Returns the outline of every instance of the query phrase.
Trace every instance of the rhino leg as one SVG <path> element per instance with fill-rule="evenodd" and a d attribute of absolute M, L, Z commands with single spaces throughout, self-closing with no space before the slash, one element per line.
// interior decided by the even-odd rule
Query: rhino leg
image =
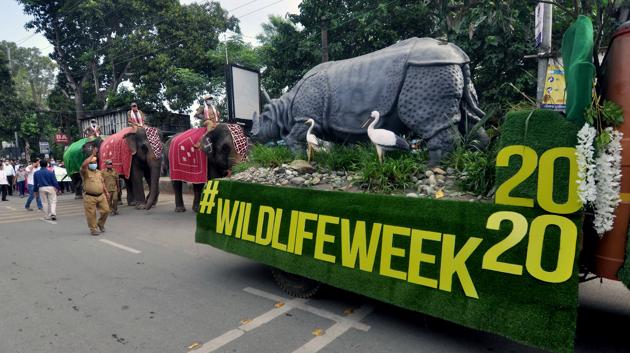
<path fill-rule="evenodd" d="M 303 154 L 306 148 L 306 134 L 308 129 L 307 125 L 297 121 L 289 133 L 284 137 L 284 141 L 286 142 L 288 147 L 290 148 L 294 155 L 299 155 Z"/>
<path fill-rule="evenodd" d="M 410 66 L 407 71 L 404 83 L 399 96 L 398 107 L 398 112 L 401 122 L 417 135 L 427 141 L 430 159 L 429 164 L 433 166 L 438 165 L 448 152 L 452 151 L 454 139 L 454 131 L 461 118 L 460 107 L 464 84 L 464 78 L 461 68 L 457 65 L 439 65 L 435 66 Z"/>

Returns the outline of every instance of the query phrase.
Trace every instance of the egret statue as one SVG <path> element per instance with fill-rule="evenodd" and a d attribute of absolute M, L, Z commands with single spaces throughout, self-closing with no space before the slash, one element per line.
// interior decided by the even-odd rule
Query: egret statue
<path fill-rule="evenodd" d="M 306 137 L 307 147 L 307 158 L 310 163 L 314 151 L 320 152 L 321 151 L 325 151 L 327 148 L 327 142 L 320 139 L 312 133 L 315 125 L 315 121 L 311 118 L 310 118 L 304 123 L 310 126 L 307 131 Z"/>
<path fill-rule="evenodd" d="M 367 132 L 369 138 L 374 145 L 376 149 L 379 161 L 382 165 L 384 151 L 399 149 L 402 150 L 410 150 L 410 147 L 407 141 L 397 135 L 393 132 L 385 129 L 376 129 L 374 128 L 379 121 L 380 115 L 378 111 L 372 111 L 371 116 L 363 125 L 364 128 L 368 124 Z"/>

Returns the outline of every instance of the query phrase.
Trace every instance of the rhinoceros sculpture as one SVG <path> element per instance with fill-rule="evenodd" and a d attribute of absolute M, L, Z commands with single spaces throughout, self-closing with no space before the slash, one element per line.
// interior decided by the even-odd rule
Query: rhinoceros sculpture
<path fill-rule="evenodd" d="M 274 99 L 265 105 L 260 117 L 253 116 L 252 136 L 255 141 L 266 142 L 282 138 L 295 153 L 304 149 L 307 126 L 303 123 L 311 117 L 315 122 L 315 135 L 326 140 L 338 142 L 367 140 L 367 130 L 362 126 L 374 109 L 380 113 L 379 127 L 401 134 L 411 131 L 427 142 L 431 166 L 439 164 L 445 153 L 452 149 L 456 125 L 461 132 L 481 119 L 485 113 L 478 107 L 478 100 L 471 78 L 468 56 L 456 45 L 429 38 L 418 38 L 414 37 L 400 42 L 384 49 L 351 59 L 323 63 L 313 68 L 289 91 L 278 99 Z M 476 132 L 480 144 L 487 144 L 488 138 L 482 128 Z"/>

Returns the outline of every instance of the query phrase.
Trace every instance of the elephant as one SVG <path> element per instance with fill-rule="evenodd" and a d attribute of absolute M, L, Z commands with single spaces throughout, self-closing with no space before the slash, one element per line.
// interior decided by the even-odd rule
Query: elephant
<path fill-rule="evenodd" d="M 161 158 L 156 158 L 154 150 L 147 136 L 147 132 L 145 128 L 137 128 L 135 133 L 128 134 L 124 137 L 132 154 L 131 172 L 129 178 L 124 180 L 127 186 L 127 199 L 128 205 L 135 205 L 135 209 L 150 209 L 157 203 L 159 194 L 159 181 L 162 161 Z M 149 186 L 149 192 L 145 199 L 143 180 L 144 178 Z M 161 150 L 159 155 L 161 156 Z"/>
<path fill-rule="evenodd" d="M 82 199 L 82 180 L 79 171 L 82 163 L 92 152 L 93 148 L 100 148 L 103 140 L 100 136 L 96 138 L 85 138 L 72 143 L 68 148 L 63 157 L 65 166 L 68 174 L 70 177 L 75 193 L 75 199 Z"/>
<path fill-rule="evenodd" d="M 114 161 L 114 168 L 123 176 L 127 189 L 127 204 L 138 209 L 151 209 L 157 202 L 159 194 L 159 180 L 161 169 L 162 149 L 159 129 L 139 127 L 124 129 L 115 134 L 108 137 L 103 141 L 99 156 L 101 168 L 107 159 Z M 145 197 L 143 178 L 149 186 L 149 194 Z"/>
<path fill-rule="evenodd" d="M 242 146 L 242 139 L 247 141 L 242 129 L 238 125 L 234 124 L 219 123 L 213 130 L 204 134 L 199 148 L 206 159 L 207 164 L 205 174 L 205 180 L 199 180 L 193 183 L 194 196 L 193 203 L 193 211 L 198 213 L 199 207 L 200 197 L 205 181 L 217 178 L 229 177 L 231 174 L 232 167 L 243 159 L 246 152 L 246 144 L 244 152 Z M 179 151 L 180 136 L 201 129 L 192 129 L 185 132 L 177 134 L 167 141 L 164 150 L 164 165 L 173 179 L 173 171 L 172 169 L 174 161 L 171 161 Z M 172 180 L 172 185 L 175 195 L 175 212 L 186 212 L 182 194 L 183 180 Z"/>
<path fill-rule="evenodd" d="M 447 153 L 452 150 L 456 129 L 465 134 L 472 134 L 483 148 L 490 141 L 482 127 L 474 131 L 469 130 L 484 117 L 484 112 L 480 109 L 469 66 L 469 58 L 461 49 L 453 44 L 429 38 L 410 38 L 378 51 L 350 59 L 323 63 L 311 69 L 290 91 L 266 104 L 260 116 L 253 115 L 252 139 L 261 143 L 283 139 L 293 152 L 303 151 L 308 126 L 303 123 L 313 118 L 316 136 L 328 141 L 347 142 L 367 140 L 367 132 L 363 125 L 373 111 L 379 111 L 381 118 L 378 127 L 390 130 L 399 135 L 409 132 L 413 133 L 427 142 L 430 166 L 438 165 Z"/>

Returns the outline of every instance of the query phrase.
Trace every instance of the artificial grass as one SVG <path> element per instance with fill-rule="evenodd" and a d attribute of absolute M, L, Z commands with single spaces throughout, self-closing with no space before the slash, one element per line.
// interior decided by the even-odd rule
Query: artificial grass
<path fill-rule="evenodd" d="M 507 146 L 522 145 L 532 148 L 540 158 L 545 151 L 555 147 L 575 147 L 577 143 L 577 134 L 579 127 L 564 118 L 560 113 L 548 110 L 510 112 L 501 126 L 501 134 L 499 150 Z M 569 185 L 569 163 L 565 158 L 560 158 L 555 162 L 554 173 L 553 199 L 560 204 L 566 201 L 569 187 L 576 187 L 576 185 Z M 538 173 L 534 172 L 526 179 L 510 192 L 510 196 L 517 197 L 530 198 L 534 200 L 535 207 L 538 207 L 538 201 L 536 197 L 538 182 Z M 520 156 L 513 155 L 510 159 L 509 167 L 496 167 L 496 185 L 501 185 L 519 171 L 522 165 L 522 160 Z"/>
<path fill-rule="evenodd" d="M 214 206 L 208 214 L 201 212 L 197 215 L 196 241 L 210 245 L 278 268 L 405 308 L 434 316 L 477 329 L 502 335 L 523 343 L 558 352 L 569 352 L 573 349 L 577 304 L 577 261 L 573 262 L 572 277 L 561 283 L 548 283 L 532 277 L 524 267 L 522 276 L 481 269 L 482 258 L 489 248 L 505 238 L 512 230 L 511 222 L 503 221 L 499 231 L 485 229 L 488 216 L 499 211 L 512 211 L 523 215 L 531 225 L 531 220 L 546 213 L 536 208 L 527 208 L 469 202 L 411 198 L 371 194 L 318 191 L 320 190 L 276 187 L 220 180 L 218 184 L 218 193 L 214 200 Z M 457 276 L 452 277 L 452 292 L 431 288 L 380 274 L 383 243 L 378 247 L 372 272 L 343 266 L 339 226 L 329 224 L 324 232 L 332 236 L 333 242 L 324 243 L 325 254 L 334 255 L 334 264 L 314 258 L 317 221 L 306 221 L 305 230 L 313 233 L 313 240 L 304 240 L 302 256 L 246 240 L 216 233 L 216 221 L 220 198 L 251 203 L 249 234 L 256 234 L 260 207 L 265 205 L 283 209 L 279 235 L 280 242 L 287 244 L 292 210 L 315 213 L 348 219 L 351 223 L 351 240 L 356 219 L 366 221 L 366 239 L 370 239 L 373 222 L 454 235 L 456 254 L 472 236 L 483 240 L 465 263 L 478 294 L 478 299 L 466 295 Z M 423 277 L 438 279 L 442 264 L 440 252 L 446 237 L 441 241 L 423 240 L 422 252 L 436 256 L 435 264 L 423 263 L 419 272 Z M 542 256 L 542 267 L 550 271 L 555 268 L 559 245 L 559 229 L 552 226 L 547 229 Z M 527 237 L 498 257 L 501 262 L 525 265 L 528 241 Z M 394 247 L 406 249 L 404 257 L 391 257 L 391 268 L 404 272 L 408 272 L 410 236 L 394 236 Z M 570 220 L 581 230 L 581 217 L 574 217 Z"/>
<path fill-rule="evenodd" d="M 626 244 L 626 253 L 625 260 L 624 264 L 620 270 L 619 269 L 618 276 L 619 280 L 629 289 L 630 289 L 630 233 Z"/>

